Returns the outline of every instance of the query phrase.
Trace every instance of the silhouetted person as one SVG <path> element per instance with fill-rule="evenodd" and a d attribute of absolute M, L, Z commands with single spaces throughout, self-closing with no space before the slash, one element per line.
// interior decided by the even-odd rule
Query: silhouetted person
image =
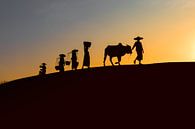
<path fill-rule="evenodd" d="M 142 44 L 140 41 L 141 40 L 143 40 L 143 38 L 138 36 L 139 37 L 134 38 L 135 41 L 136 39 L 136 41 L 132 49 L 132 50 L 136 47 L 137 56 L 135 60 L 134 59 L 134 64 L 136 64 L 136 60 L 140 61 L 139 62 L 140 65 L 141 63 L 141 62 L 143 59 L 143 54 L 144 52 Z"/>
<path fill-rule="evenodd" d="M 75 50 L 72 50 L 71 54 L 72 53 L 71 61 L 72 59 L 72 70 L 77 70 L 78 64 L 79 64 L 77 60 L 77 54 L 78 50 L 77 49 L 73 49 Z"/>
<path fill-rule="evenodd" d="M 46 73 L 46 63 L 42 63 L 40 66 L 39 76 L 40 75 L 45 75 Z"/>
<path fill-rule="evenodd" d="M 87 67 L 90 68 L 90 56 L 89 51 L 88 51 L 91 46 L 91 42 L 83 42 L 84 46 L 84 57 L 82 69 L 83 69 L 85 65 Z"/>
<path fill-rule="evenodd" d="M 59 59 L 58 66 L 55 67 L 56 70 L 59 70 L 59 72 L 64 72 L 65 61 L 64 57 L 66 56 L 63 54 L 58 55 L 61 57 L 57 59 Z"/>

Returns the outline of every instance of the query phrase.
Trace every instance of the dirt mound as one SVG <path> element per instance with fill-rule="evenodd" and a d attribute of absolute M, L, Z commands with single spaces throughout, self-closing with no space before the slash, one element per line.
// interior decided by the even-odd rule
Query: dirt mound
<path fill-rule="evenodd" d="M 45 76 L 38 76 L 26 78 L 14 81 L 1 85 L 0 89 L 1 117 L 5 123 L 15 123 L 13 124 L 7 124 L 6 127 L 37 128 L 49 127 L 56 128 L 70 126 L 97 128 L 108 127 L 114 127 L 123 128 L 123 126 L 132 127 L 128 122 L 132 122 L 138 126 L 140 125 L 144 125 L 144 127 L 151 125 L 163 125 L 172 124 L 170 125 L 180 124 L 179 121 L 183 121 L 189 118 L 188 114 L 194 109 L 193 103 L 194 99 L 194 83 L 195 63 L 164 63 L 160 64 L 143 65 L 139 66 L 135 65 L 130 66 L 110 67 L 105 67 L 74 71 L 69 71 L 61 74 L 59 73 L 50 74 Z"/>

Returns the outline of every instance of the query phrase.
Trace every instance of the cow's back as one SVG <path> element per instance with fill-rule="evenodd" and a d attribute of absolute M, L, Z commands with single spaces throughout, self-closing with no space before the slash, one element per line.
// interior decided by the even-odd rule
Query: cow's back
<path fill-rule="evenodd" d="M 106 53 L 110 56 L 115 57 L 113 56 L 117 56 L 121 53 L 119 51 L 119 47 L 117 46 L 112 46 L 110 45 L 106 47 L 105 52 Z"/>

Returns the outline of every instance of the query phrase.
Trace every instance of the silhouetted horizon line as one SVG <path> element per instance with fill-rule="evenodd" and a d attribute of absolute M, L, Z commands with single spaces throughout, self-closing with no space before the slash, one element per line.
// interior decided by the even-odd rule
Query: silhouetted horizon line
<path fill-rule="evenodd" d="M 104 67 L 105 66 L 97 66 L 91 67 L 88 69 L 83 69 L 81 68 L 76 71 L 72 70 L 68 70 L 63 72 L 64 73 L 68 73 L 84 71 L 90 71 L 94 69 L 98 69 L 100 68 L 102 69 L 107 68 L 111 68 L 111 69 L 127 66 L 133 66 L 140 67 L 145 66 L 165 64 L 182 64 L 191 63 L 195 63 L 195 61 L 183 61 L 185 62 L 177 61 L 169 61 L 165 62 L 161 62 L 151 63 L 147 63 L 142 65 L 134 64 L 124 64 L 119 66 L 115 66 L 113 67 L 112 65 L 108 65 Z M 28 76 L 20 78 L 19 78 L 12 80 L 4 80 L 0 81 L 0 86 L 7 83 L 20 80 L 32 78 L 36 77 L 40 77 L 39 75 L 36 75 L 32 76 Z M 56 74 L 61 74 L 63 73 L 55 72 L 50 72 L 52 73 L 48 73 L 45 75 L 46 77 Z"/>

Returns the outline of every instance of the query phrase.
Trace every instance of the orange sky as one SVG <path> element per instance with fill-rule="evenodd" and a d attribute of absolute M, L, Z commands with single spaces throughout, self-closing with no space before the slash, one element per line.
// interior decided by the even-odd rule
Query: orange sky
<path fill-rule="evenodd" d="M 98 1 L 92 0 L 84 0 L 82 3 L 76 0 L 74 2 L 66 1 L 63 2 L 59 0 L 41 4 L 36 0 L 30 4 L 31 3 L 24 3 L 16 5 L 10 5 L 10 3 L 4 3 L 5 9 L 15 7 L 10 14 L 5 11 L 1 11 L 0 15 L 7 14 L 3 21 L 0 25 L 5 28 L 1 33 L 0 41 L 1 45 L 0 81 L 7 80 L 13 80 L 19 78 L 35 75 L 37 75 L 39 70 L 39 66 L 42 62 L 46 62 L 48 65 L 48 73 L 55 72 L 55 61 L 60 53 L 67 53 L 75 48 L 79 49 L 79 68 L 81 67 L 83 58 L 83 41 L 87 40 L 92 42 L 92 47 L 90 48 L 91 58 L 91 63 L 92 67 L 98 66 L 102 66 L 104 48 L 110 44 L 117 44 L 121 42 L 132 46 L 134 42 L 132 39 L 138 35 L 144 37 L 143 44 L 145 51 L 143 63 L 147 64 L 152 63 L 166 62 L 191 61 L 195 61 L 195 1 L 191 0 L 123 0 L 119 1 L 115 0 L 102 0 Z M 132 64 L 135 57 L 135 51 L 132 56 L 127 55 L 122 59 L 122 64 Z M 15 13 L 18 15 L 17 19 L 11 16 Z M 34 18 L 29 21 L 28 20 L 29 15 Z M 106 64 L 110 65 L 109 60 Z M 26 6 L 32 7 L 27 9 Z M 19 9 L 20 5 L 23 7 Z M 68 66 L 66 69 L 70 69 Z"/>

